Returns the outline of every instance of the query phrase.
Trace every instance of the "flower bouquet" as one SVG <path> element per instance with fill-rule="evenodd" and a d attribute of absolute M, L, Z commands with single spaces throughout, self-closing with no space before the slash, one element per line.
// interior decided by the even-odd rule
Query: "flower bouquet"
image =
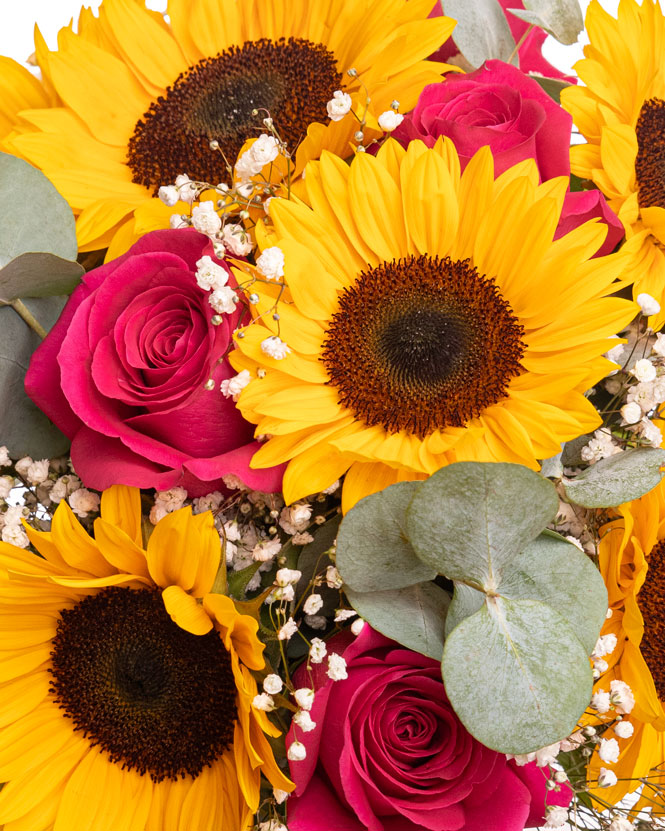
<path fill-rule="evenodd" d="M 657 829 L 665 827 L 665 457 L 660 416 L 665 390 L 665 17 L 657 0 L 621 0 L 616 18 L 592 0 L 585 24 L 591 42 L 571 78 L 548 64 L 539 51 L 547 34 L 571 44 L 585 25 L 576 0 L 393 0 L 169 0 L 165 15 L 136 0 L 103 0 L 97 16 L 86 8 L 50 50 L 37 27 L 31 68 L 0 57 L 0 381 L 3 393 L 0 421 L 0 686 L 0 827 L 10 831 L 517 831 L 529 828 Z"/>

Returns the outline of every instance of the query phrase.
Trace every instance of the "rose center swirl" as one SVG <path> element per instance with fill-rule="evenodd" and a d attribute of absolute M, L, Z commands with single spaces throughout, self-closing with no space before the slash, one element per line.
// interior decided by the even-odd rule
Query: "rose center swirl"
<path fill-rule="evenodd" d="M 181 74 L 163 96 L 159 97 L 137 123 L 129 143 L 128 162 L 135 182 L 156 191 L 159 186 L 172 183 L 179 174 L 186 173 L 193 179 L 214 184 L 226 178 L 226 168 L 222 154 L 210 150 L 210 140 L 217 140 L 227 160 L 233 165 L 246 138 L 256 135 L 268 110 L 290 151 L 303 139 L 310 122 L 326 120 L 326 105 L 336 90 L 341 88 L 343 76 L 338 72 L 334 55 L 323 45 L 299 38 L 273 40 L 263 39 L 233 46 L 214 57 L 205 58 Z"/>
<path fill-rule="evenodd" d="M 644 620 L 644 632 L 640 647 L 640 651 L 650 671 L 660 700 L 665 703 L 665 652 L 662 647 L 665 642 L 665 610 L 662 599 L 665 595 L 665 539 L 654 547 L 649 557 L 649 565 L 645 581 L 638 594 L 637 601 Z"/>
<path fill-rule="evenodd" d="M 638 202 L 640 208 L 653 207 L 665 208 L 665 101 L 658 98 L 646 100 L 641 109 L 636 128 L 638 151 L 635 163 L 635 171 L 638 188 Z"/>
<path fill-rule="evenodd" d="M 112 587 L 81 600 L 74 608 L 62 611 L 52 650 L 51 691 L 64 714 L 84 736 L 109 754 L 111 761 L 151 776 L 154 781 L 197 775 L 231 746 L 236 718 L 236 690 L 229 656 L 216 631 L 200 637 L 179 628 L 167 614 L 159 591 Z"/>
<path fill-rule="evenodd" d="M 323 347 L 322 359 L 342 404 L 367 426 L 382 425 L 390 434 L 403 430 L 423 438 L 437 429 L 463 425 L 505 396 L 509 381 L 523 371 L 520 363 L 524 350 L 523 329 L 492 278 L 480 275 L 470 262 L 421 255 L 387 262 L 360 274 L 356 282 L 341 293 L 338 309 L 332 318 Z"/>

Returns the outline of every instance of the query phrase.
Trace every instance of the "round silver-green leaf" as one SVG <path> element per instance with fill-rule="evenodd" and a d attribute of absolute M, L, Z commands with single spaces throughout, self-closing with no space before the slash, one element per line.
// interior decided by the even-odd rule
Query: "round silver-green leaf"
<path fill-rule="evenodd" d="M 438 571 L 417 558 L 406 535 L 405 526 L 406 511 L 414 494 L 422 483 L 414 481 L 398 483 L 362 499 L 344 517 L 337 536 L 336 565 L 345 584 L 350 588 L 359 592 L 368 592 L 402 588 L 433 579 Z"/>
<path fill-rule="evenodd" d="M 480 67 L 486 60 L 493 59 L 508 60 L 515 49 L 515 43 L 504 13 L 498 0 L 440 0 L 445 14 L 458 22 L 451 36 L 465 59 L 474 67 Z M 516 55 L 513 61 L 517 65 L 518 60 Z"/>
<path fill-rule="evenodd" d="M 613 507 L 638 498 L 650 491 L 660 483 L 663 477 L 661 467 L 665 465 L 665 449 L 647 447 L 629 450 L 607 457 L 595 463 L 573 479 L 563 481 L 566 496 L 570 501 L 589 508 Z"/>
<path fill-rule="evenodd" d="M 562 616 L 548 605 L 532 600 L 509 600 L 491 597 L 480 611 L 462 621 L 448 636 L 444 648 L 442 672 L 447 693 L 453 707 L 468 731 L 483 744 L 501 753 L 524 754 L 561 740 L 572 733 L 591 696 L 592 675 L 586 650 Z"/>
<path fill-rule="evenodd" d="M 484 593 L 462 583 L 455 582 L 453 595 L 446 618 L 445 631 L 446 637 L 464 619 L 474 614 L 483 606 L 486 596 Z"/>
<path fill-rule="evenodd" d="M 40 297 L 70 294 L 80 281 L 85 269 L 75 261 L 67 260 L 50 253 L 34 253 L 30 252 L 19 255 L 0 270 L 0 303 L 8 303 L 16 298 Z"/>

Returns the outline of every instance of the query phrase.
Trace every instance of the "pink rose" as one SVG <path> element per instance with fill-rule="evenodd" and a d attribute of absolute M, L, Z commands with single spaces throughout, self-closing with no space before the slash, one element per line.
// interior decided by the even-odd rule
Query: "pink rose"
<path fill-rule="evenodd" d="M 298 787 L 287 803 L 289 831 L 436 831 L 520 831 L 529 825 L 542 825 L 545 804 L 568 805 L 573 793 L 563 784 L 558 791 L 546 792 L 544 772 L 532 764 L 520 767 L 476 741 L 461 724 L 446 697 L 438 663 L 385 638 L 366 624 L 355 640 L 348 630 L 328 641 L 328 653 L 337 652 L 346 659 L 348 679 L 333 682 L 326 676 L 326 662 L 313 666 L 315 696 L 310 715 L 317 727 L 308 733 L 292 725 L 286 746 L 296 739 L 306 746 L 306 759 L 290 763 L 291 777 Z M 301 666 L 294 678 L 295 687 L 309 685 L 309 673 Z"/>
<path fill-rule="evenodd" d="M 222 476 L 233 473 L 251 488 L 274 492 L 281 487 L 282 468 L 251 470 L 248 463 L 259 445 L 252 439 L 253 427 L 242 418 L 231 398 L 223 397 L 219 383 L 235 374 L 225 357 L 239 313 L 222 315 L 222 323 L 214 327 L 208 293 L 196 284 L 196 262 L 204 255 L 215 257 L 209 240 L 192 229 L 153 232 L 145 236 L 124 255 L 86 274 L 81 285 L 74 291 L 58 321 L 33 356 L 26 378 L 26 389 L 31 398 L 72 441 L 71 455 L 76 471 L 86 485 L 101 490 L 115 483 L 162 490 L 181 484 L 194 497 L 223 487 Z M 209 378 L 215 382 L 211 392 L 204 387 Z M 229 285 L 236 285 L 229 271 Z"/>
<path fill-rule="evenodd" d="M 536 82 L 512 65 L 493 60 L 468 75 L 449 74 L 443 82 L 426 86 L 413 110 L 393 133 L 393 137 L 405 145 L 411 140 L 420 139 L 431 148 L 440 136 L 447 136 L 454 142 L 463 167 L 481 146 L 490 146 L 494 157 L 496 176 L 526 158 L 535 158 L 543 180 L 570 173 L 569 148 L 572 123 L 571 116 L 552 100 Z"/>
<path fill-rule="evenodd" d="M 554 78 L 573 84 L 577 83 L 577 77 L 565 75 L 545 59 L 542 53 L 542 46 L 548 35 L 540 28 L 534 27 L 519 47 L 519 57 L 520 67 L 524 72 L 540 74 L 548 78 Z M 515 43 L 519 43 L 529 27 L 528 23 L 509 13 L 507 9 L 524 9 L 523 0 L 499 0 L 504 12 Z M 460 51 L 451 37 L 430 59 L 447 62 Z M 438 17 L 443 15 L 441 3 L 437 2 L 429 17 Z"/>
<path fill-rule="evenodd" d="M 596 189 L 587 191 L 568 192 L 565 199 L 561 217 L 554 236 L 557 239 L 567 234 L 586 221 L 596 218 L 600 219 L 607 227 L 607 235 L 604 242 L 594 256 L 603 256 L 612 252 L 624 236 L 624 228 L 621 222 L 608 204 L 603 194 Z"/>

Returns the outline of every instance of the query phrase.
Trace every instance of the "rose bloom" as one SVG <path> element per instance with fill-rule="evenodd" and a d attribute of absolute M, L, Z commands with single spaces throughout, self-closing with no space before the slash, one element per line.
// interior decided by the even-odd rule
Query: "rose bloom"
<path fill-rule="evenodd" d="M 420 139 L 431 148 L 440 136 L 447 136 L 455 144 L 463 168 L 482 145 L 490 146 L 494 159 L 496 176 L 528 157 L 536 160 L 542 181 L 559 176 L 570 177 L 569 151 L 572 125 L 572 118 L 547 95 L 537 82 L 512 65 L 496 60 L 489 60 L 480 69 L 465 75 L 449 74 L 443 82 L 426 86 L 415 108 L 391 135 L 405 146 L 413 139 Z M 598 218 L 608 226 L 608 234 L 596 257 L 611 252 L 624 235 L 623 227 L 599 190 L 568 193 L 556 237 L 561 236 L 589 219 Z"/>
<path fill-rule="evenodd" d="M 289 765 L 297 789 L 288 802 L 288 828 L 294 831 L 352 831 L 517 831 L 543 824 L 545 805 L 568 805 L 573 794 L 565 784 L 551 792 L 546 792 L 544 771 L 531 764 L 521 767 L 475 740 L 461 724 L 446 697 L 439 663 L 383 637 L 366 624 L 356 639 L 347 631 L 327 642 L 328 650 L 342 655 L 347 665 L 348 679 L 332 682 L 326 675 L 326 662 L 311 666 L 316 693 L 310 714 L 317 728 L 306 733 L 292 725 L 286 747 L 295 739 L 305 745 L 307 757 Z M 309 685 L 309 674 L 303 666 L 294 676 L 294 686 Z"/>
<path fill-rule="evenodd" d="M 282 469 L 250 470 L 249 461 L 260 445 L 252 439 L 253 427 L 242 418 L 231 398 L 222 396 L 220 382 L 236 375 L 225 358 L 240 312 L 222 315 L 222 324 L 213 326 L 209 293 L 196 284 L 196 262 L 206 254 L 228 271 L 226 264 L 216 260 L 209 239 L 191 229 L 152 232 L 143 237 L 123 256 L 87 273 L 69 300 L 58 321 L 33 356 L 26 378 L 26 391 L 51 420 L 72 440 L 71 457 L 77 473 L 87 486 L 100 490 L 118 484 L 165 490 L 180 484 L 194 497 L 222 488 L 224 475 L 233 474 L 254 490 L 280 490 Z M 213 390 L 204 389 L 209 378 L 215 382 Z M 229 271 L 229 285 L 236 285 Z"/>

